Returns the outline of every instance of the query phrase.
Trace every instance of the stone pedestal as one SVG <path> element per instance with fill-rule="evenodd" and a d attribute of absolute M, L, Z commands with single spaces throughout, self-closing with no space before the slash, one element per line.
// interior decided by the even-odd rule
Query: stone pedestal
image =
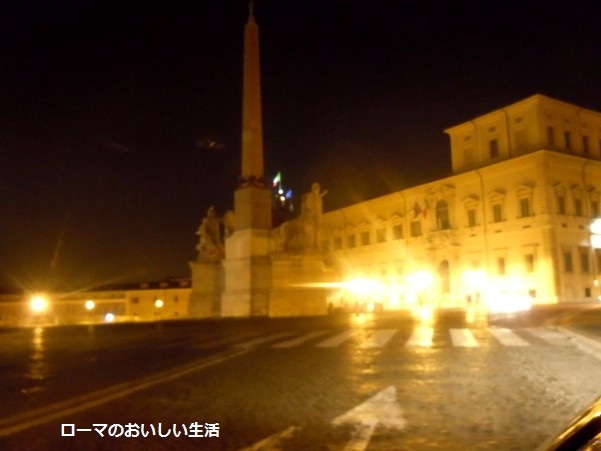
<path fill-rule="evenodd" d="M 327 296 L 329 291 L 322 285 L 325 281 L 324 264 L 323 259 L 319 253 L 312 254 L 292 255 L 283 253 L 272 255 L 272 287 L 270 293 L 269 308 L 268 315 L 272 317 L 291 316 L 309 316 L 324 315 L 328 314 Z"/>
<path fill-rule="evenodd" d="M 220 262 L 193 261 L 189 263 L 191 269 L 192 279 L 192 291 L 190 296 L 188 313 L 190 318 L 199 318 L 216 317 L 220 316 L 221 306 L 221 301 L 224 290 L 224 268 Z"/>
<path fill-rule="evenodd" d="M 225 270 L 225 291 L 222 298 L 221 309 L 221 315 L 225 317 L 268 316 L 269 293 L 272 279 L 272 268 L 270 256 L 272 246 L 271 232 L 268 230 L 248 229 L 236 231 L 226 242 L 226 258 L 223 262 Z"/>

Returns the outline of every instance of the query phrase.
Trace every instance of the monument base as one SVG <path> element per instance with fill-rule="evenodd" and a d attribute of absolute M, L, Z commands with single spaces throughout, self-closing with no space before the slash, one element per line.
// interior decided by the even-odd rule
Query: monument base
<path fill-rule="evenodd" d="M 221 312 L 221 301 L 224 290 L 224 269 L 221 262 L 212 263 L 214 262 L 193 261 L 189 263 L 192 276 L 192 291 L 190 296 L 188 312 L 189 317 L 195 318 L 219 317 Z"/>
<path fill-rule="evenodd" d="M 309 316 L 326 315 L 328 311 L 327 297 L 329 290 L 323 287 L 324 277 L 324 261 L 320 254 L 310 254 L 292 255 L 284 253 L 272 255 L 272 287 L 270 291 L 269 308 L 268 315 L 272 317 L 293 316 Z"/>
<path fill-rule="evenodd" d="M 270 254 L 272 247 L 271 231 L 256 229 L 248 229 L 235 232 L 226 242 L 226 257 L 223 263 L 225 271 L 225 291 L 222 298 L 221 307 L 221 316 L 227 317 L 268 316 L 269 291 L 271 286 L 272 272 Z"/>

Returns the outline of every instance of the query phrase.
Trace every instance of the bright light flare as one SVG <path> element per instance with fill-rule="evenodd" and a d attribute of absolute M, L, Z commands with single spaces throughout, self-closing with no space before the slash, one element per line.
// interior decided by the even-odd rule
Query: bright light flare
<path fill-rule="evenodd" d="M 158 300 L 155 300 L 154 304 L 156 308 L 162 308 L 164 305 L 164 301 L 160 299 L 156 299 Z"/>
<path fill-rule="evenodd" d="M 532 298 L 529 296 L 516 293 L 500 293 L 500 294 L 491 296 L 486 302 L 490 313 L 506 313 L 504 314 L 516 313 L 530 310 L 532 306 Z"/>
<path fill-rule="evenodd" d="M 89 311 L 93 310 L 95 307 L 95 302 L 92 300 L 87 300 L 85 303 L 85 308 Z"/>
<path fill-rule="evenodd" d="M 30 301 L 30 309 L 35 313 L 42 313 L 48 310 L 49 306 L 49 302 L 48 297 L 44 295 L 39 294 L 32 297 Z"/>
<path fill-rule="evenodd" d="M 432 322 L 434 315 L 434 311 L 432 307 L 430 306 L 420 306 L 420 307 L 414 310 L 414 313 L 417 318 L 421 321 L 425 323 L 429 323 Z"/>
<path fill-rule="evenodd" d="M 104 318 L 105 322 L 114 322 L 115 320 L 115 315 L 112 313 L 107 313 Z"/>

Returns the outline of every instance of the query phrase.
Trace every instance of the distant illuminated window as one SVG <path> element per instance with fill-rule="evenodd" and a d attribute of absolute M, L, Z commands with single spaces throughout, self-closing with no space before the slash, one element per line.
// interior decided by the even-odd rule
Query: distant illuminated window
<path fill-rule="evenodd" d="M 564 266 L 564 271 L 569 273 L 573 272 L 573 266 L 572 255 L 570 251 L 569 250 L 565 250 L 563 254 Z"/>
<path fill-rule="evenodd" d="M 352 234 L 347 236 L 347 246 L 348 248 L 352 248 L 356 247 L 356 238 L 354 234 Z"/>
<path fill-rule="evenodd" d="M 591 297 L 591 291 L 590 287 L 586 287 L 584 290 L 586 299 Z"/>
<path fill-rule="evenodd" d="M 410 222 L 410 232 L 412 237 L 416 237 L 421 235 L 422 234 L 421 223 L 419 220 L 415 220 Z"/>
<path fill-rule="evenodd" d="M 360 239 L 362 247 L 370 244 L 370 235 L 369 231 L 362 231 L 360 235 Z"/>
<path fill-rule="evenodd" d="M 386 241 L 386 229 L 383 227 L 376 230 L 376 240 L 378 243 L 382 243 Z M 394 230 L 394 225 L 393 228 Z"/>
<path fill-rule="evenodd" d="M 394 239 L 402 239 L 403 237 L 403 228 L 402 224 L 396 224 L 392 226 L 392 231 Z"/>
<path fill-rule="evenodd" d="M 436 204 L 436 218 L 437 222 L 438 230 L 445 230 L 450 228 L 448 205 L 446 201 L 441 199 Z"/>
<path fill-rule="evenodd" d="M 495 158 L 499 156 L 499 152 L 498 141 L 497 139 L 491 139 L 489 142 L 489 146 L 490 156 L 491 158 Z"/>
<path fill-rule="evenodd" d="M 506 273 L 506 262 L 504 257 L 498 257 L 497 260 L 497 271 L 499 275 L 505 275 Z"/>
<path fill-rule="evenodd" d="M 501 204 L 497 203 L 496 203 L 492 205 L 493 217 L 493 222 L 501 222 L 502 220 L 502 213 Z"/>
<path fill-rule="evenodd" d="M 520 213 L 522 218 L 531 216 L 532 215 L 530 205 L 530 199 L 526 198 L 522 198 L 521 200 L 520 198 Z"/>
<path fill-rule="evenodd" d="M 473 208 L 471 208 L 467 210 L 468 222 L 468 226 L 471 227 L 475 227 L 476 225 L 476 210 Z"/>

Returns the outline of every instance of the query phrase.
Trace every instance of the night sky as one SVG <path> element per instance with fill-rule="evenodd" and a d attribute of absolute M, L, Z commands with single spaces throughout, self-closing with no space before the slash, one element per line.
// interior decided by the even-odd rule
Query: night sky
<path fill-rule="evenodd" d="M 170 276 L 189 276 L 188 261 L 196 258 L 196 231 L 208 207 L 214 204 L 219 214 L 232 207 L 240 169 L 242 41 L 248 6 L 246 0 L 146 1 L 99 2 L 87 1 L 28 1 L 4 2 L 0 14 L 0 206 L 0 286 L 37 289 L 60 285 L 74 290 L 110 282 L 155 280 Z M 449 143 L 443 129 L 537 93 L 601 111 L 601 8 L 594 2 L 477 2 L 378 0 L 256 0 L 255 15 L 260 28 L 266 177 L 270 179 L 281 169 L 285 188 L 292 188 L 296 199 L 317 180 L 330 192 L 325 199 L 326 211 L 450 174 Z"/>

